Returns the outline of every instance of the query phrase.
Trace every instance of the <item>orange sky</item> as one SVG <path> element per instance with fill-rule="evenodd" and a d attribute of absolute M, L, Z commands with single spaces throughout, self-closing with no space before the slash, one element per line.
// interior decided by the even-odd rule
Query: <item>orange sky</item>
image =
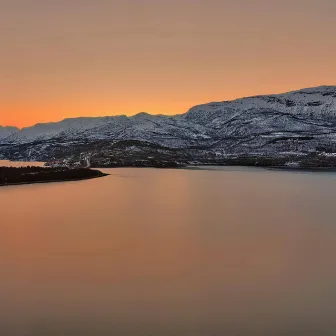
<path fill-rule="evenodd" d="M 104 0 L 2 0 L 0 15 L 1 70 L 0 83 L 0 125 L 28 126 L 38 122 L 59 120 L 66 117 L 134 114 L 141 111 L 170 114 L 182 113 L 196 104 L 229 99 L 250 95 L 282 92 L 310 86 L 336 84 L 336 38 L 336 0 Z"/>

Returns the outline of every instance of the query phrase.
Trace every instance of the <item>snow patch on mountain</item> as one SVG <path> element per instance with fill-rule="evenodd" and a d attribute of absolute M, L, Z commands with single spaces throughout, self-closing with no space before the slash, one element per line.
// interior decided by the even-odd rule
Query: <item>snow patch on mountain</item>
<path fill-rule="evenodd" d="M 20 130 L 13 128 L 0 128 L 0 143 L 8 149 L 14 145 L 34 144 L 39 143 L 43 151 L 48 151 L 51 143 L 55 143 L 74 146 L 83 143 L 106 141 L 135 140 L 144 141 L 171 148 L 192 148 L 199 147 L 212 149 L 217 148 L 226 153 L 266 153 L 282 151 L 306 151 L 313 150 L 322 145 L 336 146 L 336 86 L 320 86 L 282 94 L 248 97 L 232 101 L 214 102 L 193 107 L 187 113 L 173 116 L 159 115 L 153 115 L 143 112 L 131 117 L 125 115 L 110 117 L 84 118 L 69 118 L 60 122 L 40 124 Z"/>
<path fill-rule="evenodd" d="M 0 125 L 0 141 L 9 137 L 10 136 L 19 132 L 19 129 L 15 127 L 4 127 Z"/>

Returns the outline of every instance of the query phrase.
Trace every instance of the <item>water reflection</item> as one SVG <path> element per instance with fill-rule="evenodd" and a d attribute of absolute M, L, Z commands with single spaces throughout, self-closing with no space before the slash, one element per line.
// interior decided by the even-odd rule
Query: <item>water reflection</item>
<path fill-rule="evenodd" d="M 41 167 L 39 166 L 44 166 L 44 163 L 42 162 L 27 162 L 23 161 L 17 162 L 5 160 L 0 160 L 0 167 L 23 167 L 32 166 L 36 166 Z"/>
<path fill-rule="evenodd" d="M 15 336 L 132 335 L 194 336 L 217 335 L 335 335 L 336 323 L 333 318 L 336 305 L 336 273 L 334 258 L 336 247 L 335 207 L 336 181 L 334 174 L 293 174 L 284 172 L 252 171 L 217 171 L 130 169 L 113 169 L 109 177 L 94 180 L 56 184 L 17 186 L 0 188 L 1 219 L 0 232 L 0 323 L 1 335 Z"/>

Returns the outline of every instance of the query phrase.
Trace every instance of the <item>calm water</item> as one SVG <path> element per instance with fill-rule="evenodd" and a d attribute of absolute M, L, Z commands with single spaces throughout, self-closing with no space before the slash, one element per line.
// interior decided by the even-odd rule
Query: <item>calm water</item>
<path fill-rule="evenodd" d="M 17 167 L 34 166 L 44 166 L 44 163 L 42 162 L 22 162 L 4 161 L 0 160 L 0 167 Z"/>
<path fill-rule="evenodd" d="M 109 177 L 87 181 L 0 188 L 1 217 L 0 222 L 0 335 L 9 336 L 225 336 L 330 336 L 336 335 L 336 204 L 336 174 L 274 172 L 263 170 L 233 169 L 189 170 L 113 169 Z"/>

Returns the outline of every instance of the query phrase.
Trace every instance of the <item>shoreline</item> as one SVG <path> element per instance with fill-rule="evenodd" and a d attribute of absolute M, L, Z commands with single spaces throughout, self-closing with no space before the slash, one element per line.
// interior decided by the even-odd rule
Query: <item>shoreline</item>
<path fill-rule="evenodd" d="M 336 167 L 297 167 L 275 166 L 262 166 L 240 165 L 218 165 L 212 164 L 206 165 L 208 164 L 204 165 L 196 165 L 194 166 L 190 165 L 183 167 L 179 168 L 181 169 L 200 170 L 207 170 L 207 167 L 212 167 L 241 168 L 249 168 L 263 170 L 281 171 L 296 172 L 336 172 Z"/>
<path fill-rule="evenodd" d="M 272 167 L 265 167 L 266 169 L 271 170 L 279 170 L 288 171 L 307 172 L 336 172 L 336 167 L 289 167 L 276 166 Z"/>
<path fill-rule="evenodd" d="M 81 168 L 73 169 L 62 167 L 64 168 L 48 168 L 39 166 L 17 167 L 10 167 L 2 166 L 0 169 L 0 187 L 34 184 L 56 183 L 76 181 L 90 180 L 90 179 L 108 176 L 109 174 L 96 169 L 91 169 Z"/>
<path fill-rule="evenodd" d="M 12 183 L 4 184 L 0 184 L 0 189 L 1 187 L 18 186 L 22 185 L 39 184 L 58 183 L 67 182 L 75 182 L 94 179 L 105 177 L 111 175 L 109 174 L 103 173 L 103 174 L 99 176 L 81 177 L 83 178 L 69 179 L 58 180 L 40 181 L 22 182 Z"/>
<path fill-rule="evenodd" d="M 252 169 L 273 171 L 277 171 L 303 173 L 336 173 L 336 167 L 324 166 L 326 167 L 298 167 L 300 166 L 267 165 L 235 164 L 207 163 L 201 164 L 189 164 L 167 165 L 166 166 L 162 165 L 154 166 L 156 165 L 118 165 L 101 167 L 92 167 L 87 170 L 99 172 L 99 175 L 77 176 L 66 178 L 66 176 L 63 178 L 46 180 L 26 181 L 18 182 L 0 183 L 0 187 L 36 184 L 57 183 L 88 180 L 111 175 L 111 174 L 100 171 L 103 169 L 128 168 L 134 168 L 138 169 L 140 168 L 157 169 L 196 170 L 205 170 L 218 171 L 226 169 L 235 169 L 239 170 Z M 25 169 L 21 167 L 7 167 L 5 166 L 0 168 L 15 169 Z M 45 166 L 39 166 L 39 168 L 51 169 Z M 82 170 L 86 168 L 78 168 Z M 69 166 L 67 169 L 71 169 Z"/>
<path fill-rule="evenodd" d="M 148 168 L 149 169 L 156 169 L 163 170 L 168 169 L 202 170 L 206 170 L 211 167 L 215 167 L 220 168 L 220 167 L 227 168 L 247 168 L 267 170 L 289 171 L 293 172 L 297 171 L 298 172 L 336 172 L 336 167 L 301 167 L 279 166 L 272 166 L 250 165 L 236 165 L 214 164 L 200 164 L 198 165 L 190 165 L 170 166 L 164 167 L 160 166 L 154 167 L 156 166 L 146 166 L 138 165 L 140 166 L 125 165 L 105 167 L 95 167 L 92 169 L 114 169 L 127 168 L 144 169 Z"/>

